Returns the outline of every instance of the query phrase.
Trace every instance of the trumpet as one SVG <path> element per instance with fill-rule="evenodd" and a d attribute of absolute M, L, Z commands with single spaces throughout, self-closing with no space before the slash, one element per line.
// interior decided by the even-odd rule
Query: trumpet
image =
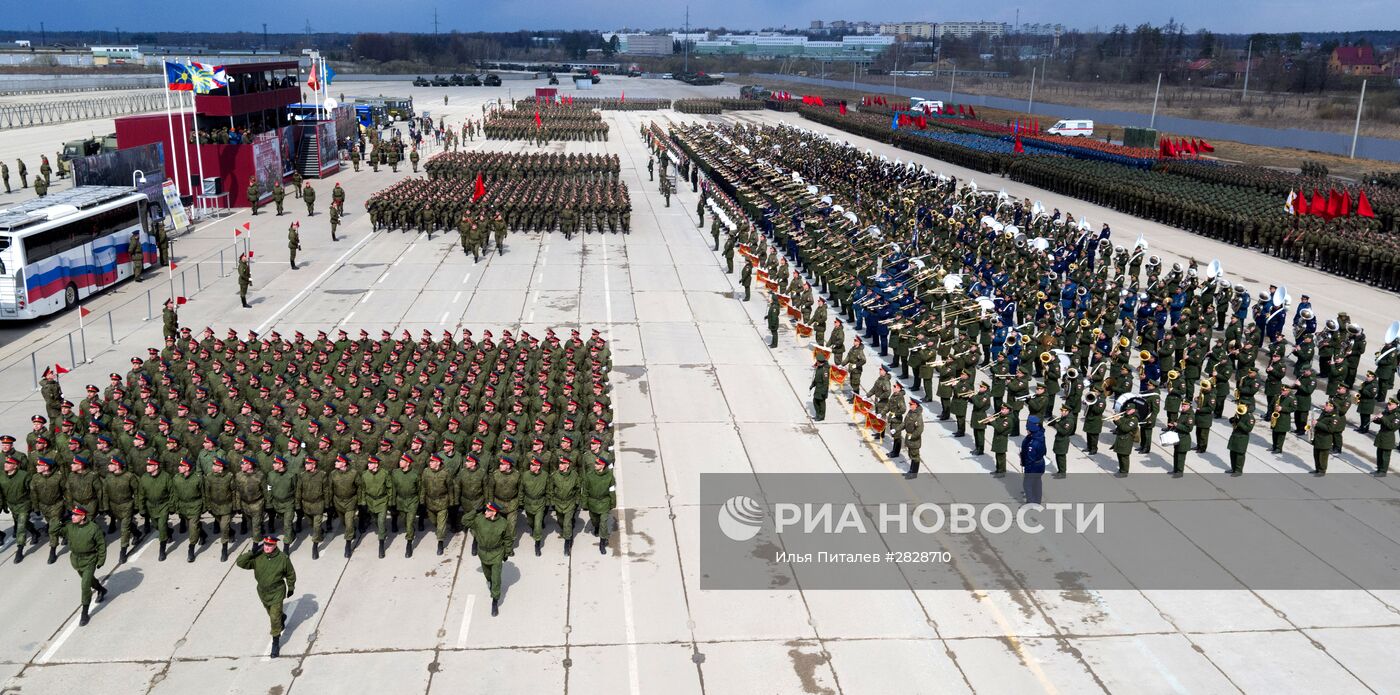
<path fill-rule="evenodd" d="M 986 425 L 1001 416 L 997 413 L 978 421 L 977 424 L 982 425 Z"/>
<path fill-rule="evenodd" d="M 956 392 L 956 395 L 961 398 L 968 398 L 976 394 L 976 390 L 969 390 L 962 392 Z"/>

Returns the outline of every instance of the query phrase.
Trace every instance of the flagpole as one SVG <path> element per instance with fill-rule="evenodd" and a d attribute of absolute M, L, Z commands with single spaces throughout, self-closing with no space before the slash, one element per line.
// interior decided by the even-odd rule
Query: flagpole
<path fill-rule="evenodd" d="M 204 175 L 202 164 L 202 146 L 197 140 L 195 149 L 199 175 L 198 190 L 195 196 L 195 207 L 202 215 L 203 209 L 201 198 L 203 194 L 204 185 L 203 181 Z M 190 90 L 190 97 L 191 119 L 192 124 L 197 123 L 197 107 L 195 97 L 196 90 Z M 194 66 L 192 64 L 190 67 L 193 75 Z"/>
<path fill-rule="evenodd" d="M 186 179 L 188 179 L 189 174 L 194 172 L 190 166 L 189 147 L 189 139 L 188 135 L 184 140 L 183 150 L 185 159 L 185 165 Z M 200 136 L 197 129 L 197 125 L 192 114 L 190 124 L 190 132 L 194 137 L 197 144 L 200 140 Z M 179 101 L 179 106 L 181 110 L 180 118 L 183 130 L 184 122 L 183 101 Z M 189 67 L 185 63 L 185 74 L 189 77 Z M 180 189 L 178 182 L 177 184 L 177 194 Z M 190 84 L 191 89 L 194 86 Z M 184 182 L 188 185 L 188 181 Z"/>
<path fill-rule="evenodd" d="M 176 139 L 175 130 L 173 124 L 173 114 L 171 108 L 169 83 L 167 78 L 167 84 L 164 92 L 168 129 L 171 141 L 171 151 L 165 154 L 169 157 L 172 169 L 172 176 L 177 186 L 177 198 L 179 193 L 179 189 L 178 185 L 179 179 L 178 157 L 176 155 Z"/>

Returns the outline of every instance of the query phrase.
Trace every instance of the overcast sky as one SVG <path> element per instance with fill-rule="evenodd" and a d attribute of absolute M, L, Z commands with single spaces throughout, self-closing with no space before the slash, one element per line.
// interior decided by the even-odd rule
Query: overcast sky
<path fill-rule="evenodd" d="M 10 1 L 0 24 L 3 28 L 38 31 L 40 21 L 53 30 L 192 31 L 261 31 L 265 19 L 271 32 L 302 32 L 308 20 L 314 31 L 356 32 L 365 31 L 432 32 L 435 7 L 441 31 L 501 31 L 556 28 L 592 29 L 680 27 L 684 23 L 687 0 L 650 0 L 646 2 L 607 0 L 564 0 L 556 2 L 527 2 L 519 0 L 476 0 L 470 3 L 430 0 L 306 0 L 297 4 L 278 0 L 244 0 L 233 3 L 198 4 L 182 0 L 140 0 L 118 3 L 107 0 L 65 0 L 55 3 Z M 1014 23 L 1019 6 L 1021 23 L 1054 23 L 1085 30 L 1146 22 L 1161 25 L 1173 17 L 1190 31 L 1205 28 L 1220 32 L 1354 31 L 1361 29 L 1400 28 L 1395 0 L 1348 0 L 1342 12 L 1337 5 L 1313 0 L 1180 0 L 1169 2 L 1138 0 L 1079 0 L 1072 2 L 1016 2 L 993 0 L 967 4 L 967 9 L 915 0 L 856 2 L 833 0 L 749 0 L 745 2 L 691 2 L 691 27 L 757 28 L 767 26 L 807 27 L 811 20 L 924 21 L 986 20 Z"/>

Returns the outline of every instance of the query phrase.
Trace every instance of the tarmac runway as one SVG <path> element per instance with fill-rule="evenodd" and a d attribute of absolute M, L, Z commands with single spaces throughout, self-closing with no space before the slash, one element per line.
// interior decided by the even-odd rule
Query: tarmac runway
<path fill-rule="evenodd" d="M 977 568 L 990 578 L 961 589 L 810 590 L 800 586 L 748 591 L 703 590 L 699 537 L 703 519 L 717 510 L 700 502 L 700 474 L 804 472 L 895 475 L 906 466 L 860 433 L 844 400 L 832 399 L 824 423 L 810 418 L 811 349 L 786 330 L 776 351 L 768 348 L 763 296 L 748 302 L 693 216 L 697 196 L 684 186 L 668 208 L 647 176 L 642 124 L 704 118 L 665 112 L 603 112 L 612 129 L 608 142 L 554 142 L 547 151 L 617 153 L 634 207 L 631 235 L 511 234 L 505 255 L 490 254 L 477 264 L 461 254 L 455 235 L 372 232 L 362 204 L 374 192 L 411 173 L 363 170 L 316 182 L 319 209 L 313 217 L 289 194 L 283 217 L 240 210 L 176 240 L 177 264 L 200 274 L 172 280 L 191 301 L 180 313 L 185 326 L 263 332 L 343 328 L 395 331 L 568 327 L 600 328 L 613 345 L 619 530 L 606 556 L 582 539 L 566 559 L 554 525 L 539 559 L 527 546 L 507 563 L 501 615 L 491 618 L 486 585 L 461 533 L 440 558 L 422 533 L 414 559 L 403 559 L 404 538 L 395 535 L 385 560 L 375 559 L 372 539 L 349 561 L 340 558 L 338 529 L 320 561 L 294 546 L 298 594 L 291 599 L 282 659 L 267 659 L 267 624 L 249 575 L 219 560 L 213 544 L 187 565 L 180 535 L 170 560 L 160 563 L 150 540 L 118 567 L 114 543 L 102 573 L 113 593 L 85 628 L 76 628 L 78 581 L 63 555 L 50 567 L 40 553 L 15 566 L 13 539 L 0 546 L 0 581 L 7 597 L 0 665 L 3 693 L 46 693 L 97 688 L 106 693 L 257 692 L 764 693 L 1398 692 L 1400 668 L 1383 647 L 1400 635 L 1400 592 L 1345 587 L 1327 591 L 1219 590 L 1025 588 L 993 562 Z M 1141 232 L 1164 261 L 1220 258 L 1230 276 L 1254 287 L 1273 281 L 1310 296 L 1320 317 L 1345 309 L 1370 330 L 1373 348 L 1400 305 L 1392 294 L 1029 187 L 914 156 L 936 169 L 1113 225 L 1115 241 L 1130 243 Z M 153 270 L 147 283 L 127 283 L 88 302 L 87 357 L 62 383 L 74 395 L 160 341 L 160 321 L 146 321 L 148 293 L 156 314 L 172 283 Z M 0 330 L 0 432 L 23 433 L 42 402 L 32 388 L 28 352 L 39 344 L 61 359 L 78 318 L 69 312 Z M 414 88 L 404 83 L 345 83 L 347 93 L 413 94 L 418 108 L 457 125 L 490 98 L 522 97 L 524 88 Z M 992 466 L 929 413 L 923 448 L 925 472 L 982 473 Z M 110 121 L 0 132 L 0 157 L 30 162 L 80 131 L 110 132 Z M 607 78 L 584 96 L 733 95 L 738 87 L 698 88 L 667 82 Z M 1246 467 L 1249 472 L 1302 473 L 1311 462 L 1308 443 L 1290 436 L 1284 457 L 1268 456 L 1259 429 Z M 239 309 L 229 249 L 243 223 L 251 222 L 255 259 L 250 309 Z M 1373 480 L 1369 444 L 1354 433 L 1331 470 L 1367 486 L 1400 487 L 1398 479 Z M 912 155 L 773 112 L 739 112 L 716 120 L 792 124 L 826 132 L 907 162 Z M 1227 423 L 1216 421 L 1212 454 L 1189 457 L 1189 478 L 1223 471 Z M 348 192 L 340 241 L 330 241 L 326 206 L 335 181 Z M 1160 476 L 1170 469 L 1170 455 L 1159 448 L 1135 458 L 1134 476 Z M 1109 475 L 1112 456 L 1086 457 L 1076 440 L 1069 466 L 1088 475 Z M 301 221 L 301 269 L 287 267 L 285 230 Z M 470 148 L 536 152 L 524 142 L 476 141 Z M 1224 568 L 1233 561 L 1203 550 Z M 873 383 L 877 356 L 864 375 Z"/>

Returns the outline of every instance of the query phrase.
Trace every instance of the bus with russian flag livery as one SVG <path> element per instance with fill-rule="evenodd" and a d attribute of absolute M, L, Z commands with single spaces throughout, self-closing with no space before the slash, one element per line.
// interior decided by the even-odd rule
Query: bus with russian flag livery
<path fill-rule="evenodd" d="M 132 231 L 140 232 L 143 268 L 155 265 L 158 259 L 156 243 L 145 231 L 148 200 L 146 195 L 121 186 L 82 186 L 0 209 L 0 320 L 31 319 L 57 312 L 132 276 L 128 247 Z"/>

